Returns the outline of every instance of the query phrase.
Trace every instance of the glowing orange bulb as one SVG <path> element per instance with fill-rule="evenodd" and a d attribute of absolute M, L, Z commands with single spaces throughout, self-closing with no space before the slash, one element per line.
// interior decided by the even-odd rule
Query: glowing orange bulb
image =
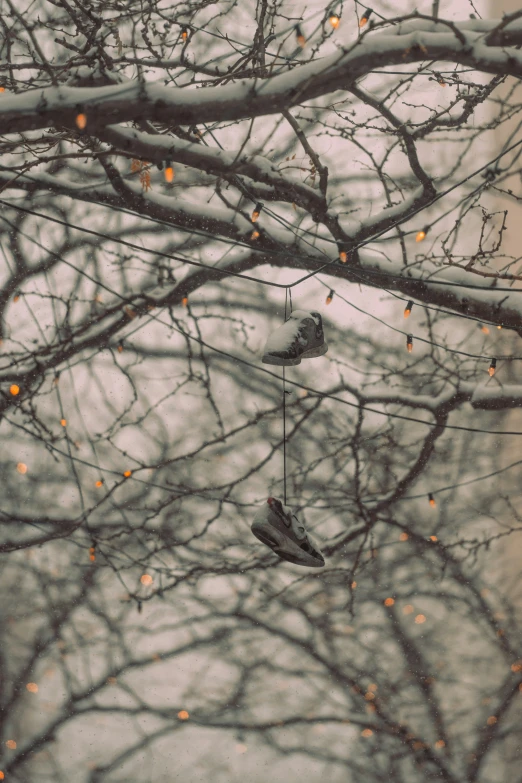
<path fill-rule="evenodd" d="M 189 715 L 188 711 L 184 710 L 180 710 L 177 715 L 180 720 L 188 720 L 190 716 Z"/>
<path fill-rule="evenodd" d="M 17 744 L 16 741 L 12 740 L 7 740 L 6 743 L 6 745 L 8 748 L 13 750 L 17 748 Z"/>
<path fill-rule="evenodd" d="M 407 533 L 406 532 L 402 532 L 399 537 L 399 540 L 402 542 L 407 541 L 409 537 Z"/>
<path fill-rule="evenodd" d="M 347 263 L 347 252 L 342 250 L 340 251 L 339 252 L 339 258 L 342 263 Z"/>
<path fill-rule="evenodd" d="M 131 476 L 132 475 L 132 471 L 130 470 L 126 470 L 123 474 L 124 477 L 127 478 Z"/>
<path fill-rule="evenodd" d="M 181 31 L 181 35 L 182 39 L 184 42 L 187 40 L 188 36 L 188 31 L 186 27 L 183 27 Z"/>
<path fill-rule="evenodd" d="M 435 743 L 434 747 L 438 749 L 445 747 L 445 741 L 443 740 L 437 740 Z"/>
<path fill-rule="evenodd" d="M 331 14 L 329 18 L 329 21 L 331 25 L 334 29 L 338 28 L 340 24 L 340 18 L 335 14 Z"/>
<path fill-rule="evenodd" d="M 418 232 L 416 236 L 416 242 L 418 243 L 424 240 L 426 236 L 426 232 L 423 230 L 422 230 Z"/>
<path fill-rule="evenodd" d="M 60 422 L 61 426 L 64 427 L 65 427 L 67 423 L 66 419 L 61 419 Z"/>
<path fill-rule="evenodd" d="M 28 469 L 26 464 L 19 462 L 17 465 L 17 471 L 21 474 L 23 475 L 26 474 Z"/>
<path fill-rule="evenodd" d="M 16 303 L 18 302 L 20 298 L 19 294 L 15 294 L 13 298 L 13 302 Z"/>
<path fill-rule="evenodd" d="M 361 736 L 365 737 L 369 737 L 373 735 L 373 731 L 371 729 L 367 728 L 361 732 Z"/>
<path fill-rule="evenodd" d="M 436 502 L 434 496 L 430 493 L 428 497 L 429 499 L 429 503 L 431 507 L 436 507 Z"/>
<path fill-rule="evenodd" d="M 20 390 L 19 386 L 15 384 L 12 384 L 10 387 L 10 392 L 12 396 L 16 396 L 19 394 Z"/>
<path fill-rule="evenodd" d="M 0 780 L 4 780 L 5 776 L 3 771 L 0 770 Z M 3 91 L 3 87 L 2 89 L 0 91 Z"/>
<path fill-rule="evenodd" d="M 393 597 L 389 597 L 384 600 L 384 605 L 388 607 L 391 606 L 393 606 L 395 602 L 395 600 Z"/>
<path fill-rule="evenodd" d="M 426 617 L 422 614 L 418 614 L 415 618 L 415 623 L 418 624 L 422 624 L 426 621 Z"/>
<path fill-rule="evenodd" d="M 413 344 L 413 339 L 412 335 L 408 335 L 407 338 L 407 349 L 408 353 L 411 353 L 412 352 Z"/>
<path fill-rule="evenodd" d="M 502 325 L 497 325 L 497 329 L 500 329 L 498 330 L 502 329 Z"/>
<path fill-rule="evenodd" d="M 404 311 L 404 318 L 408 318 L 410 315 L 412 310 L 413 304 L 414 304 L 412 300 L 409 300 L 407 304 Z"/>
<path fill-rule="evenodd" d="M 76 125 L 79 130 L 84 130 L 87 124 L 87 118 L 85 114 L 83 113 L 79 113 L 76 117 Z"/>
<path fill-rule="evenodd" d="M 367 23 L 373 11 L 372 8 L 367 8 L 363 14 L 360 20 L 359 25 L 360 28 L 364 27 Z"/>
<path fill-rule="evenodd" d="M 5 92 L 5 88 L 4 86 L 0 86 L 0 93 L 1 93 Z"/>
<path fill-rule="evenodd" d="M 189 303 L 188 297 L 183 297 L 182 300 L 182 304 L 184 307 L 188 307 L 188 301 Z"/>
<path fill-rule="evenodd" d="M 255 207 L 252 213 L 251 219 L 253 223 L 257 222 L 258 219 L 260 215 L 263 205 L 262 203 L 258 202 Z"/>
<path fill-rule="evenodd" d="M 165 169 L 164 173 L 165 179 L 167 183 L 172 183 L 174 178 L 174 170 L 172 166 L 167 166 Z"/>
<path fill-rule="evenodd" d="M 118 352 L 121 353 L 123 352 L 123 345 L 119 344 L 117 348 Z"/>
<path fill-rule="evenodd" d="M 260 232 L 256 229 L 255 228 L 251 235 L 250 239 L 252 240 L 256 240 L 260 235 Z"/>
<path fill-rule="evenodd" d="M 480 327 L 481 331 L 485 334 L 489 334 L 489 328 L 485 325 L 481 325 Z"/>
<path fill-rule="evenodd" d="M 29 692 L 33 693 L 37 693 L 39 689 L 37 684 L 33 682 L 30 682 L 26 684 L 26 688 Z"/>
<path fill-rule="evenodd" d="M 437 536 L 433 535 L 429 537 L 432 542 L 437 542 L 438 540 Z"/>
<path fill-rule="evenodd" d="M 490 726 L 496 724 L 497 720 L 498 720 L 496 716 L 489 716 L 486 722 L 488 723 L 486 724 Z"/>
<path fill-rule="evenodd" d="M 306 40 L 303 34 L 299 25 L 295 25 L 295 30 L 296 34 L 297 42 L 301 48 L 304 48 L 306 44 Z"/>
<path fill-rule="evenodd" d="M 103 480 L 98 480 L 95 482 L 95 486 L 98 488 L 102 487 L 103 483 Z"/>
<path fill-rule="evenodd" d="M 147 574 L 143 574 L 140 578 L 140 582 L 144 585 L 146 586 L 150 586 L 153 582 L 153 578 L 151 575 Z"/>

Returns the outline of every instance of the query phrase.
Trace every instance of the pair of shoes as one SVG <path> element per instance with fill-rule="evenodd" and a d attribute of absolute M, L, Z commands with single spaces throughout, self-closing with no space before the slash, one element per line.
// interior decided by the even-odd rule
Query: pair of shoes
<path fill-rule="evenodd" d="M 257 512 L 251 527 L 252 533 L 263 543 L 269 547 L 281 558 L 295 564 L 317 568 L 324 567 L 325 561 L 321 552 L 311 541 L 302 525 L 289 507 L 283 505 L 281 501 L 275 498 L 269 497 L 266 504 Z M 263 363 L 281 366 L 292 366 L 299 365 L 302 359 L 314 358 L 324 355 L 329 348 L 325 342 L 321 315 L 315 311 L 294 310 L 287 321 L 268 338 L 262 359 Z"/>
<path fill-rule="evenodd" d="M 263 543 L 269 547 L 281 558 L 295 564 L 317 568 L 324 567 L 325 563 L 324 557 L 308 536 L 303 526 L 289 507 L 283 505 L 281 501 L 275 498 L 269 497 L 266 505 L 260 508 L 255 517 L 251 527 L 252 533 Z"/>
<path fill-rule="evenodd" d="M 294 310 L 287 321 L 273 333 L 269 337 L 266 343 L 262 360 L 264 363 L 282 366 L 292 366 L 299 365 L 302 359 L 314 358 L 324 355 L 329 348 L 325 342 L 321 315 L 314 311 Z"/>

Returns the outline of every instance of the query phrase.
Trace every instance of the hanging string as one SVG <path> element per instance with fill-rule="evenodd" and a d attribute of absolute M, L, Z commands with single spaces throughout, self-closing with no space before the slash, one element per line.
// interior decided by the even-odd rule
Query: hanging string
<path fill-rule="evenodd" d="M 286 456 L 286 378 L 285 367 L 283 364 L 283 491 L 284 505 L 287 505 L 287 479 Z M 285 295 L 285 311 L 284 315 L 285 323 L 289 318 L 288 310 L 289 305 L 290 315 L 292 311 L 291 293 L 291 289 L 286 288 Z"/>

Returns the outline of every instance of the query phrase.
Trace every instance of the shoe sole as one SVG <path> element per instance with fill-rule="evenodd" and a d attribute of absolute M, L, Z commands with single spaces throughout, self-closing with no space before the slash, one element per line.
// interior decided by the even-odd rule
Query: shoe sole
<path fill-rule="evenodd" d="M 315 568 L 321 568 L 325 565 L 324 561 L 320 562 L 315 558 L 305 552 L 289 538 L 279 531 L 271 526 L 260 522 L 254 522 L 250 528 L 255 537 L 270 548 L 281 558 L 295 564 Z"/>
<path fill-rule="evenodd" d="M 263 356 L 262 361 L 263 363 L 281 366 L 295 366 L 300 364 L 302 359 L 308 359 L 320 357 L 328 352 L 328 345 L 325 343 L 316 348 L 310 349 L 294 359 L 286 359 L 274 356 L 268 354 Z"/>

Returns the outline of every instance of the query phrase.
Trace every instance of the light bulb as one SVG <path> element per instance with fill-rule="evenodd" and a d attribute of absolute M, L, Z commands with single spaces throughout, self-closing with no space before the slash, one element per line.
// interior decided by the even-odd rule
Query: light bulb
<path fill-rule="evenodd" d="M 359 25 L 360 28 L 364 27 L 367 23 L 370 17 L 373 12 L 373 8 L 367 8 L 364 12 L 360 20 Z"/>
<path fill-rule="evenodd" d="M 405 308 L 404 313 L 404 318 L 408 318 L 410 316 L 413 305 L 414 304 L 412 300 L 409 300 Z"/>
<path fill-rule="evenodd" d="M 251 219 L 254 224 L 258 219 L 260 215 L 263 205 L 261 202 L 258 202 L 255 207 L 252 213 Z"/>
<path fill-rule="evenodd" d="M 304 48 L 306 44 L 306 40 L 299 25 L 297 24 L 294 29 L 295 29 L 296 36 L 297 42 L 301 48 Z"/>

